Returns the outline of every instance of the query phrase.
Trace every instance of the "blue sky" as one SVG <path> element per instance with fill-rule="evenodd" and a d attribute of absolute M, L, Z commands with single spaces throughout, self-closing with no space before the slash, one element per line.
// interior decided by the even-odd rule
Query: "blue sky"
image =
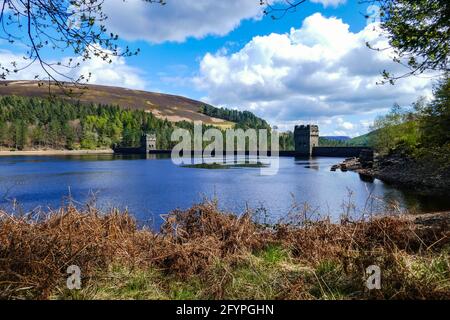
<path fill-rule="evenodd" d="M 303 20 L 307 17 L 317 12 L 322 12 L 326 16 L 336 16 L 342 18 L 349 24 L 352 31 L 358 31 L 366 26 L 366 20 L 361 12 L 365 12 L 367 6 L 359 5 L 356 1 L 352 0 L 343 5 L 324 8 L 322 4 L 308 2 L 295 11 L 278 20 L 274 20 L 267 16 L 261 19 L 248 19 L 241 21 L 240 25 L 225 36 L 210 35 L 200 39 L 190 38 L 183 42 L 171 42 L 153 45 L 143 41 L 133 41 L 133 46 L 141 48 L 142 54 L 130 60 L 130 65 L 138 67 L 144 65 L 149 72 L 147 75 L 150 86 L 164 91 L 168 90 L 176 93 L 185 94 L 189 88 L 180 88 L 176 85 L 171 85 L 160 81 L 158 74 L 166 74 L 176 76 L 184 76 L 195 73 L 198 69 L 200 59 L 208 52 L 216 52 L 225 47 L 232 53 L 239 50 L 254 37 L 266 35 L 273 33 L 287 33 L 293 27 L 300 27 Z M 193 91 L 189 94 L 198 98 L 202 96 L 201 92 Z M 124 45 L 129 44 L 124 41 Z"/>
<path fill-rule="evenodd" d="M 89 61 L 78 72 L 93 72 L 92 82 L 182 95 L 208 102 L 214 105 L 251 111 L 284 130 L 292 129 L 295 124 L 309 122 L 318 123 L 321 127 L 322 134 L 356 136 L 367 132 L 375 117 L 385 112 L 396 102 L 406 106 L 422 95 L 429 96 L 431 91 L 431 81 L 417 78 L 406 79 L 394 87 L 376 85 L 384 68 L 400 72 L 399 67 L 392 63 L 388 52 L 378 54 L 365 47 L 366 40 L 381 46 L 386 43 L 376 30 L 376 24 L 369 25 L 364 15 L 367 11 L 367 5 L 359 4 L 357 0 L 310 0 L 278 21 L 262 15 L 258 0 L 229 0 L 225 1 L 207 0 L 167 0 L 167 6 L 150 5 L 140 0 L 114 1 L 106 1 L 104 6 L 109 16 L 107 27 L 121 36 L 120 45 L 140 48 L 141 52 L 137 57 L 115 59 L 111 65 L 106 65 L 100 61 Z M 0 63 L 6 63 L 11 57 L 23 55 L 23 47 L 0 42 Z M 72 56 L 72 52 L 56 53 L 52 51 L 45 51 L 49 59 L 63 59 Z M 33 72 L 39 72 L 36 65 L 14 77 L 18 79 L 32 78 Z"/>

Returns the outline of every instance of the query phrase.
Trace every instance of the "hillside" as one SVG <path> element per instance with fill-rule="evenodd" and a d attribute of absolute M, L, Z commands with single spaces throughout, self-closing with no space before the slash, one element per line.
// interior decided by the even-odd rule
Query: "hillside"
<path fill-rule="evenodd" d="M 375 130 L 361 136 L 356 137 L 348 141 L 351 145 L 356 146 L 372 146 L 373 142 L 373 140 L 379 131 Z"/>
<path fill-rule="evenodd" d="M 203 105 L 200 109 L 200 113 L 216 118 L 223 119 L 232 123 L 236 123 L 236 128 L 247 129 L 251 128 L 256 129 L 270 129 L 270 125 L 263 119 L 258 117 L 251 112 L 247 111 L 243 111 L 227 109 L 223 108 L 218 108 L 207 105 Z"/>
<path fill-rule="evenodd" d="M 351 140 L 351 138 L 347 136 L 324 136 L 323 138 L 328 140 L 341 141 L 347 141 Z"/>
<path fill-rule="evenodd" d="M 217 126 L 223 128 L 228 128 L 234 125 L 232 122 L 225 120 L 209 116 L 200 112 L 200 107 L 206 104 L 205 103 L 180 96 L 114 87 L 95 85 L 88 85 L 86 89 L 80 89 L 72 87 L 73 93 L 73 97 L 69 97 L 56 87 L 52 87 L 52 94 L 65 99 L 71 99 L 85 103 L 89 103 L 109 105 L 117 105 L 123 108 L 135 110 L 144 110 L 153 113 L 158 119 L 166 119 L 171 122 L 190 121 L 188 122 L 201 121 L 205 124 Z M 38 86 L 38 81 L 2 81 L 0 87 L 0 96 L 5 96 L 14 95 L 26 97 L 47 97 L 49 93 L 48 86 Z"/>
<path fill-rule="evenodd" d="M 364 135 L 353 138 L 343 139 L 345 138 L 340 139 L 336 139 L 336 137 L 328 137 L 326 136 L 320 137 L 320 145 L 323 146 L 343 147 L 348 146 L 350 147 L 355 146 L 371 146 L 372 144 L 372 140 L 377 133 L 378 132 L 374 131 Z"/>
<path fill-rule="evenodd" d="M 124 108 L 117 105 L 84 103 L 56 97 L 52 99 L 45 98 L 21 96 L 17 95 L 0 96 L 0 150 L 13 151 L 60 150 L 99 150 L 110 149 L 116 146 L 129 147 L 137 147 L 141 145 L 141 138 L 144 133 L 152 133 L 157 135 L 157 149 L 168 150 L 173 148 L 178 143 L 171 138 L 173 131 L 178 127 L 194 132 L 194 123 L 190 121 L 171 122 L 157 117 L 154 113 L 136 108 Z M 206 111 L 204 105 L 199 107 L 199 111 L 206 112 L 210 119 L 221 118 L 228 122 L 228 126 L 234 126 L 238 128 L 265 128 L 269 125 L 263 120 L 248 112 L 214 108 L 209 105 Z M 214 125 L 206 125 L 202 128 L 206 130 Z M 225 135 L 225 130 L 220 131 Z"/>

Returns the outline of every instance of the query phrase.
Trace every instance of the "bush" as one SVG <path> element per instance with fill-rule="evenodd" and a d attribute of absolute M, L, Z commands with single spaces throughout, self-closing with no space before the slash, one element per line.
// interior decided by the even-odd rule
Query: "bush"
<path fill-rule="evenodd" d="M 334 224 L 328 221 L 312 222 L 301 227 L 282 223 L 274 227 L 255 224 L 249 211 L 239 216 L 233 214 L 220 212 L 215 202 L 205 202 L 184 211 L 176 210 L 166 216 L 166 221 L 159 233 L 139 228 L 129 213 L 113 210 L 105 214 L 90 206 L 81 211 L 71 206 L 46 214 L 17 215 L 0 212 L 0 297 L 10 299 L 45 299 L 49 298 L 72 299 L 282 299 L 364 299 L 368 298 L 395 299 L 417 298 L 424 299 L 450 298 L 449 235 L 447 226 L 417 228 L 412 219 L 397 217 L 382 217 L 364 221 L 350 221 Z M 366 267 L 375 264 L 383 270 L 383 285 L 381 291 L 369 292 L 365 289 L 364 275 Z M 71 265 L 77 265 L 82 271 L 82 291 L 70 291 L 66 289 L 67 269 Z"/>

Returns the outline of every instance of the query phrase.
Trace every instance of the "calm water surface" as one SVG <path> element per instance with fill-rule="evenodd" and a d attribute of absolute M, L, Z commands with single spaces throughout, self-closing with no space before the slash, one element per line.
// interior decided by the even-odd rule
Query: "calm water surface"
<path fill-rule="evenodd" d="M 103 155 L 87 155 L 83 156 L 46 157 L 0 157 L 0 208 L 10 208 L 14 199 L 24 211 L 29 211 L 39 207 L 43 209 L 56 208 L 65 203 L 68 195 L 80 203 L 85 203 L 95 195 L 97 206 L 104 208 L 113 207 L 128 208 L 140 221 L 157 227 L 161 222 L 160 216 L 176 208 L 186 208 L 206 197 L 219 199 L 221 208 L 238 213 L 243 212 L 247 206 L 254 209 L 264 207 L 272 220 L 276 220 L 291 210 L 296 203 L 301 206 L 306 201 L 314 212 L 335 217 L 340 215 L 349 201 L 355 205 L 354 213 L 359 214 L 363 211 L 378 211 L 388 202 L 396 201 L 404 208 L 413 208 L 419 210 L 430 211 L 450 209 L 450 199 L 422 197 L 389 186 L 380 181 L 366 181 L 356 173 L 330 172 L 330 167 L 343 160 L 338 158 L 324 158 L 302 159 L 288 157 L 280 159 L 279 174 L 272 176 L 262 176 L 258 168 L 243 168 L 216 170 L 185 168 L 174 165 L 169 158 Z"/>

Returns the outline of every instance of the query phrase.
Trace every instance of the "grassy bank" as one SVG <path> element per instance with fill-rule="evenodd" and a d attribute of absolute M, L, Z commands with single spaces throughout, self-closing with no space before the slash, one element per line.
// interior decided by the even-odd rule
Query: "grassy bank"
<path fill-rule="evenodd" d="M 158 233 L 145 229 L 138 228 L 133 218 L 125 212 L 114 211 L 104 214 L 91 206 L 82 211 L 70 206 L 48 215 L 28 215 L 14 216 L 5 212 L 0 212 L 0 296 L 4 299 L 256 299 L 433 299 L 450 298 L 449 233 L 448 220 L 430 219 L 418 224 L 414 219 L 397 216 L 388 216 L 358 221 L 343 220 L 336 225 L 327 220 L 313 222 L 304 220 L 301 214 L 292 216 L 283 223 L 270 227 L 255 223 L 253 215 L 249 212 L 238 217 L 219 211 L 215 203 L 207 202 L 185 211 L 174 211 L 165 217 L 165 222 Z M 378 265 L 382 271 L 382 289 L 367 291 L 365 269 L 371 265 Z M 66 288 L 67 268 L 70 264 L 79 266 L 82 273 L 82 289 L 71 291 Z"/>

